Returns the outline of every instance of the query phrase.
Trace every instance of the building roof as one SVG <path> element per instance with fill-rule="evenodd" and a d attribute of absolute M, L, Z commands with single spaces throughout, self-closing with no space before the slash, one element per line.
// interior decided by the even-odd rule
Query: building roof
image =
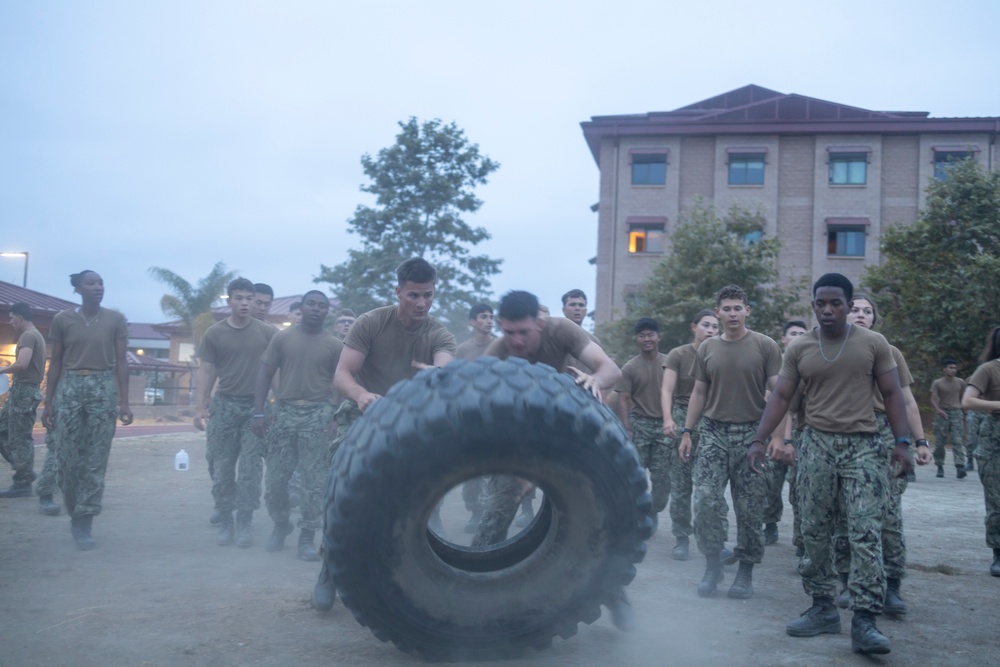
<path fill-rule="evenodd" d="M 129 370 L 169 372 L 175 373 L 182 372 L 188 372 L 191 370 L 188 366 L 173 364 L 166 360 L 136 354 L 130 351 L 126 351 L 126 358 Z"/>
<path fill-rule="evenodd" d="M 139 339 L 144 340 L 161 340 L 165 341 L 170 338 L 156 328 L 156 325 L 148 323 L 135 323 L 129 322 L 128 326 L 129 340 L 135 340 Z"/>
<path fill-rule="evenodd" d="M 580 124 L 595 160 L 599 160 L 601 139 L 609 137 L 640 136 L 755 134 L 876 133 L 883 134 L 938 132 L 975 132 L 1000 133 L 1000 117 L 962 118 L 931 118 L 928 111 L 874 111 L 796 94 L 787 94 L 751 84 L 671 111 L 621 115 L 596 116 Z"/>
<path fill-rule="evenodd" d="M 9 283 L 0 280 L 0 309 L 6 312 L 7 307 L 19 302 L 27 303 L 35 312 L 45 312 L 53 314 L 64 310 L 76 308 L 79 304 Z"/>

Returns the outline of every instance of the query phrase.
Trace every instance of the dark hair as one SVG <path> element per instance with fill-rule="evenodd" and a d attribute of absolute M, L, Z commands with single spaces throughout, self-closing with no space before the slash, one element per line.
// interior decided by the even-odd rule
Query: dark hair
<path fill-rule="evenodd" d="M 253 293 L 255 292 L 255 286 L 249 279 L 243 278 L 236 278 L 227 285 L 227 296 L 231 296 L 234 291 L 247 291 Z"/>
<path fill-rule="evenodd" d="M 720 289 L 716 295 L 716 306 L 720 306 L 723 300 L 741 300 L 746 305 L 748 305 L 748 298 L 746 293 L 741 287 L 731 284 Z"/>
<path fill-rule="evenodd" d="M 399 287 L 408 282 L 422 284 L 435 282 L 436 278 L 436 270 L 423 258 L 415 257 L 405 261 L 398 266 L 397 271 L 397 282 Z"/>
<path fill-rule="evenodd" d="M 292 303 L 289 307 L 289 312 L 291 312 L 297 310 L 301 310 L 302 305 L 302 301 L 297 301 Z"/>
<path fill-rule="evenodd" d="M 329 297 L 323 292 L 319 290 L 308 290 L 302 297 L 302 302 L 304 302 L 309 296 L 314 294 L 319 295 L 329 304 Z"/>
<path fill-rule="evenodd" d="M 994 359 L 1000 358 L 1000 326 L 994 328 L 987 337 L 986 344 L 980 356 L 981 363 L 986 363 Z"/>
<path fill-rule="evenodd" d="M 942 367 L 946 367 L 952 365 L 957 365 L 957 361 L 955 359 L 951 358 L 944 358 L 941 363 Z"/>
<path fill-rule="evenodd" d="M 872 307 L 873 315 L 873 319 L 872 328 L 874 329 L 879 320 L 878 308 L 874 300 L 869 295 L 862 293 L 858 293 L 850 298 L 851 303 L 853 306 L 854 301 L 861 300 L 865 300 L 869 302 Z"/>
<path fill-rule="evenodd" d="M 471 307 L 469 311 L 469 320 L 473 320 L 477 318 L 479 314 L 486 312 L 490 313 L 492 315 L 494 312 L 493 308 L 487 304 L 480 303 Z"/>
<path fill-rule="evenodd" d="M 498 312 L 501 319 L 513 321 L 522 320 L 529 317 L 534 318 L 538 316 L 539 304 L 538 300 L 536 296 L 526 291 L 513 290 L 508 292 L 501 298 Z"/>
<path fill-rule="evenodd" d="M 845 276 L 839 273 L 828 273 L 821 276 L 813 285 L 812 293 L 814 298 L 816 293 L 819 288 L 824 287 L 841 288 L 848 302 L 852 301 L 854 288 L 853 283 Z"/>
<path fill-rule="evenodd" d="M 11 305 L 9 309 L 10 314 L 19 316 L 26 321 L 32 321 L 33 317 L 32 309 L 29 304 L 23 302 L 19 302 Z"/>
<path fill-rule="evenodd" d="M 263 283 L 256 283 L 253 290 L 255 294 L 265 294 L 269 295 L 273 299 L 274 297 L 274 292 L 271 286 Z"/>
<path fill-rule="evenodd" d="M 696 325 L 706 316 L 711 316 L 718 319 L 717 315 L 713 310 L 709 309 L 704 309 L 697 312 L 694 317 L 691 321 L 691 324 Z"/>
<path fill-rule="evenodd" d="M 82 285 L 82 280 L 84 275 L 88 273 L 97 273 L 94 271 L 89 269 L 85 269 L 75 274 L 70 274 L 70 282 L 72 287 L 76 288 Z"/>
<path fill-rule="evenodd" d="M 350 309 L 341 309 L 336 313 L 335 318 L 338 318 L 348 316 L 356 319 L 357 317 L 356 313 Z"/>
<path fill-rule="evenodd" d="M 587 303 L 587 296 L 582 290 L 578 289 L 572 289 L 566 293 L 561 297 L 562 301 L 562 305 L 565 306 L 567 302 L 570 298 L 582 298 Z"/>
<path fill-rule="evenodd" d="M 804 329 L 808 331 L 808 326 L 804 321 L 800 320 L 789 320 L 783 326 L 782 336 L 787 335 L 789 329 L 793 327 L 798 327 Z"/>
<path fill-rule="evenodd" d="M 634 328 L 634 333 L 637 335 L 644 331 L 652 331 L 659 333 L 660 330 L 657 321 L 648 317 L 643 317 L 638 320 Z"/>

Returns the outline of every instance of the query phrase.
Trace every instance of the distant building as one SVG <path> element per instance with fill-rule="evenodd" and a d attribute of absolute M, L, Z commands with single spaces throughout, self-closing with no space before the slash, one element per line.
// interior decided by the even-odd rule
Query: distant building
<path fill-rule="evenodd" d="M 925 187 L 932 178 L 945 178 L 948 162 L 971 157 L 991 169 L 998 169 L 1000 118 L 931 118 L 927 112 L 873 111 L 750 85 L 673 111 L 613 116 L 597 116 L 580 125 L 600 172 L 595 319 L 599 324 L 624 315 L 626 295 L 637 288 L 668 249 L 673 228 L 693 209 L 699 198 L 722 214 L 735 204 L 762 211 L 767 219 L 765 234 L 782 240 L 782 278 L 807 277 L 811 279 L 834 270 L 858 282 L 866 265 L 882 262 L 878 241 L 886 226 L 914 223 L 925 200 Z"/>

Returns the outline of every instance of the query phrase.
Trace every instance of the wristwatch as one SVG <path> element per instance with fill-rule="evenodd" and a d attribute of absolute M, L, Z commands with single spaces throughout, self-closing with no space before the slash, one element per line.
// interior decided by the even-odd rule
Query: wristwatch
<path fill-rule="evenodd" d="M 689 433 L 687 434 L 693 433 L 693 429 L 686 427 L 682 427 L 679 432 L 682 434 Z"/>
<path fill-rule="evenodd" d="M 929 442 L 925 439 L 918 439 L 914 444 L 918 447 L 922 446 L 926 447 L 929 447 Z"/>

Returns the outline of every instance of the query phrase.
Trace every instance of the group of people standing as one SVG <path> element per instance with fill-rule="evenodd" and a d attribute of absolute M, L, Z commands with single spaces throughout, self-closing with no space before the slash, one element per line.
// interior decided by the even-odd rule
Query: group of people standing
<path fill-rule="evenodd" d="M 874 623 L 878 613 L 906 614 L 900 588 L 906 556 L 900 499 L 913 465 L 932 462 L 903 354 L 872 330 L 879 317 L 874 303 L 840 274 L 824 274 L 812 288 L 815 329 L 796 319 L 785 324 L 781 345 L 746 326 L 751 310 L 745 291 L 733 284 L 718 291 L 714 308 L 700 311 L 691 319 L 692 342 L 661 354 L 658 322 L 641 317 L 634 328 L 639 353 L 620 368 L 581 325 L 587 311 L 586 296 L 576 289 L 563 296 L 563 318 L 551 317 L 533 294 L 515 290 L 502 297 L 495 326 L 493 308 L 482 303 L 469 310 L 472 338 L 458 347 L 454 336 L 430 314 L 437 274 L 427 261 L 414 257 L 397 268 L 396 304 L 361 314 L 338 312 L 333 334 L 324 328 L 331 306 L 326 294 L 312 289 L 293 308 L 293 326 L 280 331 L 264 320 L 274 292 L 241 277 L 228 284 L 229 317 L 208 328 L 200 348 L 195 426 L 207 432 L 207 455 L 220 545 L 252 546 L 251 514 L 260 507 L 261 485 L 273 528 L 264 548 L 277 552 L 292 531 L 291 509 L 300 506 L 298 558 L 319 560 L 314 538 L 323 523 L 323 484 L 333 456 L 354 422 L 393 385 L 424 369 L 483 355 L 521 358 L 572 374 L 583 389 L 614 406 L 650 475 L 655 512 L 670 508 L 675 560 L 689 559 L 692 534 L 707 563 L 697 594 L 712 597 L 724 578 L 722 564 L 740 563 L 727 596 L 744 600 L 753 596 L 753 569 L 763 558 L 765 545 L 777 542 L 783 479 L 788 477 L 800 576 L 813 606 L 786 627 L 792 637 L 841 632 L 838 606 L 853 609 L 852 646 L 858 653 L 888 653 L 891 645 Z M 105 288 L 100 276 L 89 269 L 70 277 L 82 306 L 57 314 L 50 333 L 51 355 L 43 416 L 77 547 L 95 548 L 90 525 L 99 512 L 115 419 L 130 423 L 125 317 L 100 305 Z M 963 408 L 971 412 L 987 509 L 987 544 L 995 551 L 991 574 L 1000 576 L 1000 326 L 992 330 L 978 369 L 966 383 L 956 378 L 954 360 L 944 360 L 945 376 L 932 386 L 937 441 L 933 459 L 943 474 L 944 443 L 951 438 L 960 479 L 967 468 L 960 435 Z M 16 303 L 10 316 L 19 337 L 15 363 L 0 370 L 14 375 L 14 386 L 0 417 L 0 452 L 15 468 L 14 485 L 0 496 L 30 495 L 33 479 L 30 437 L 45 357 L 45 341 L 32 325 L 30 308 Z M 533 490 L 529 481 L 495 475 L 465 494 L 474 546 L 500 543 Z M 328 610 L 337 592 L 324 563 L 312 596 L 315 609 Z M 610 607 L 615 625 L 629 627 L 632 612 L 623 589 Z M 727 550 L 727 484 L 735 507 L 736 547 Z M 42 512 L 53 513 L 51 492 L 41 496 Z"/>

